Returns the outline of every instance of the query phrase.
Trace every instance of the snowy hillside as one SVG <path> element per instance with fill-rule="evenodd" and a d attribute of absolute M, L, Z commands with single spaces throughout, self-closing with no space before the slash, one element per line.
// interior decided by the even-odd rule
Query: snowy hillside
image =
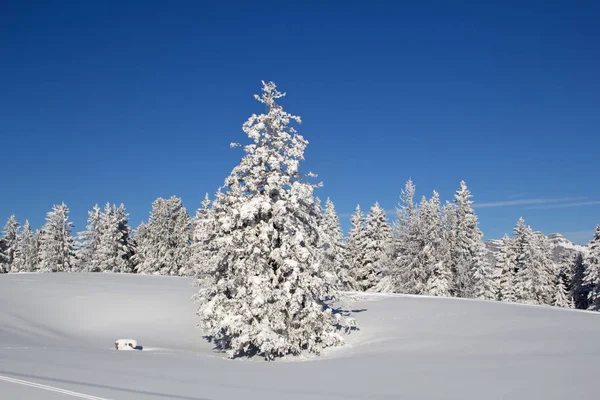
<path fill-rule="evenodd" d="M 591 398 L 596 389 L 597 361 L 600 357 L 600 314 L 538 306 L 528 306 L 495 302 L 394 295 L 360 294 L 360 299 L 351 305 L 361 329 L 347 337 L 348 346 L 328 350 L 324 356 L 266 362 L 259 359 L 230 360 L 213 350 L 196 329 L 195 305 L 189 300 L 195 291 L 188 278 L 107 274 L 7 274 L 0 277 L 0 399 L 65 399 L 71 396 L 90 399 L 153 399 L 164 398 L 186 400 L 223 399 L 542 399 Z M 113 342 L 120 338 L 134 338 L 145 348 L 141 351 L 115 351 Z"/>

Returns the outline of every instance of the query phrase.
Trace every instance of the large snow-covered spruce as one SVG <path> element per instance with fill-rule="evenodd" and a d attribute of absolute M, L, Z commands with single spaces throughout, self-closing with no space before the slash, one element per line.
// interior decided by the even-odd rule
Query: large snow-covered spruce
<path fill-rule="evenodd" d="M 300 123 L 300 118 L 285 112 L 276 100 L 284 96 L 272 82 L 263 83 L 263 93 L 255 98 L 266 106 L 266 113 L 251 116 L 243 126 L 243 130 L 254 143 L 244 146 L 245 155 L 226 179 L 224 187 L 218 192 L 212 208 L 215 252 L 209 252 L 210 262 L 203 263 L 204 268 L 199 271 L 199 291 L 196 296 L 199 306 L 200 326 L 204 334 L 231 357 L 256 354 L 269 359 L 288 354 L 298 354 L 305 350 L 318 354 L 323 348 L 342 343 L 343 339 L 338 332 L 339 320 L 326 302 L 335 297 L 335 289 L 321 263 L 323 251 L 317 245 L 323 241 L 323 233 L 318 223 L 319 217 L 313 194 L 313 185 L 305 182 L 298 169 L 308 142 L 289 125 L 293 121 Z"/>

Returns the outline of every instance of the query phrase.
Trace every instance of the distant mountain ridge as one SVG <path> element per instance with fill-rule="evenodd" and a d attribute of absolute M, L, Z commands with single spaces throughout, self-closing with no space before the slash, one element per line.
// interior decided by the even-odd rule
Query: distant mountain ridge
<path fill-rule="evenodd" d="M 552 247 L 553 260 L 558 264 L 566 254 L 573 255 L 580 252 L 585 253 L 587 252 L 587 246 L 578 245 L 570 241 L 562 235 L 558 233 L 553 233 L 546 236 Z M 502 244 L 502 240 L 496 239 L 490 239 L 485 242 L 485 246 L 488 252 L 487 256 L 490 261 L 494 260 L 496 255 L 500 250 Z"/>

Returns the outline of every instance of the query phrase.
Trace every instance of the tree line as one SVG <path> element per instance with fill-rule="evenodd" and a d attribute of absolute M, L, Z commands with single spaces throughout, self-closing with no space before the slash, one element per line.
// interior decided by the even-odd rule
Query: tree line
<path fill-rule="evenodd" d="M 125 207 L 108 204 L 102 209 L 97 205 L 90 209 L 86 229 L 74 236 L 66 204 L 54 205 L 41 229 L 34 232 L 27 221 L 21 228 L 14 215 L 9 218 L 0 241 L 0 264 L 2 272 L 103 272 L 156 274 L 195 277 L 199 288 L 195 298 L 203 334 L 231 356 L 258 354 L 268 359 L 305 350 L 318 354 L 323 348 L 344 342 L 338 331 L 352 329 L 352 321 L 335 310 L 334 303 L 342 291 L 369 291 L 497 300 L 600 310 L 600 225 L 586 251 L 556 264 L 552 259 L 550 244 L 545 236 L 535 232 L 520 218 L 511 237 L 504 236 L 499 254 L 489 262 L 469 189 L 462 181 L 451 202 L 442 203 L 437 192 L 416 202 L 414 184 L 410 179 L 401 191 L 395 220 L 390 224 L 382 207 L 376 202 L 365 217 L 359 205 L 351 219 L 352 228 L 344 238 L 334 203 L 328 198 L 324 207 L 314 193 L 319 184 L 310 183 L 313 174 L 302 174 L 299 169 L 308 141 L 295 130 L 291 123 L 300 123 L 300 118 L 285 112 L 277 100 L 284 96 L 272 82 L 263 82 L 263 93 L 254 97 L 265 106 L 266 113 L 251 116 L 242 128 L 252 143 L 242 147 L 245 154 L 212 199 L 207 195 L 194 217 L 190 216 L 178 197 L 154 200 L 148 221 L 132 231 Z"/>

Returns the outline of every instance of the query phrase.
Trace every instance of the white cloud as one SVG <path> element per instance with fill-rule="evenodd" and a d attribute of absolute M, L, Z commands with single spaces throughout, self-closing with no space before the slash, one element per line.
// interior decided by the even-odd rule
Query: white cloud
<path fill-rule="evenodd" d="M 504 201 L 481 203 L 475 203 L 472 205 L 476 208 L 490 208 L 505 207 L 525 205 L 539 205 L 551 203 L 560 203 L 578 201 L 585 200 L 585 197 L 568 197 L 564 198 L 550 198 L 542 199 L 544 198 L 526 199 L 510 200 Z"/>
<path fill-rule="evenodd" d="M 543 205 L 539 206 L 531 207 L 526 208 L 526 209 L 531 210 L 540 209 L 563 208 L 576 207 L 594 205 L 600 204 L 600 201 L 587 201 L 583 202 L 572 202 L 568 203 L 550 204 Z"/>

